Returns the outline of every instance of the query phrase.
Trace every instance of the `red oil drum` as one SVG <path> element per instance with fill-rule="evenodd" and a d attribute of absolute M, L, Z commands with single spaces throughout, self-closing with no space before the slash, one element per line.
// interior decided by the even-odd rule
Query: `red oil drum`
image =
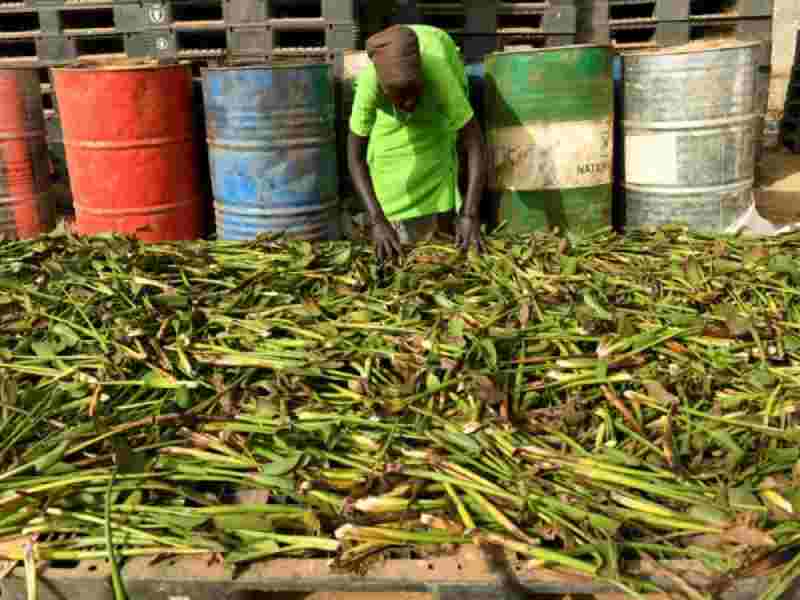
<path fill-rule="evenodd" d="M 54 212 L 47 199 L 47 191 L 49 187 L 49 166 L 38 70 L 31 68 L 2 68 L 0 72 L 0 235 L 7 239 L 30 238 L 46 232 L 53 226 Z"/>
<path fill-rule="evenodd" d="M 76 215 L 76 228 L 80 234 L 89 235 L 112 232 L 131 235 L 148 242 L 195 239 L 202 236 L 204 199 L 199 177 L 197 139 L 193 126 L 191 70 L 189 66 L 130 61 L 121 63 L 97 64 L 53 69 L 53 78 L 62 124 L 63 135 Z"/>

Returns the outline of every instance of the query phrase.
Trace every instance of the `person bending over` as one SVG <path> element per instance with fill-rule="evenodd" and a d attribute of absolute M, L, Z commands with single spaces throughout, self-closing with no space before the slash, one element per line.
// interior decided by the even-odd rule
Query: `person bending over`
<path fill-rule="evenodd" d="M 413 243 L 435 233 L 451 231 L 454 224 L 457 245 L 463 250 L 481 250 L 479 206 L 486 180 L 486 164 L 482 132 L 469 102 L 467 77 L 457 46 L 447 33 L 433 26 L 393 26 L 371 37 L 366 44 L 371 63 L 357 79 L 348 143 L 348 163 L 356 191 L 366 206 L 373 239 L 379 259 L 391 259 L 402 254 L 402 243 Z M 464 148 L 467 162 L 467 192 L 463 199 L 458 186 L 458 144 Z"/>

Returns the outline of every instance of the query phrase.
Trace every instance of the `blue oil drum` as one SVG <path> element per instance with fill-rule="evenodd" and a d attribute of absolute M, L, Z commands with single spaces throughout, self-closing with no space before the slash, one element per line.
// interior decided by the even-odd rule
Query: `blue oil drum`
<path fill-rule="evenodd" d="M 335 101 L 331 66 L 327 64 L 235 66 L 210 68 L 203 71 L 203 89 L 217 235 L 220 240 L 250 240 L 261 234 L 284 234 L 291 237 L 310 240 L 335 239 L 339 233 L 337 162 L 335 123 Z"/>

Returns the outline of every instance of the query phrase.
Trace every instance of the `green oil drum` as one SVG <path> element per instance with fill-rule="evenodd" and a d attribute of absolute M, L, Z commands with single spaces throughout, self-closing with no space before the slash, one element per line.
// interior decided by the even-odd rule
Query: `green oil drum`
<path fill-rule="evenodd" d="M 612 71 L 613 52 L 610 47 L 599 45 L 581 45 L 493 53 L 486 58 L 486 111 L 488 144 L 491 158 L 489 184 L 497 203 L 498 221 L 505 221 L 513 232 L 526 232 L 557 227 L 561 230 L 591 231 L 610 226 L 612 203 L 612 169 L 614 101 Z"/>

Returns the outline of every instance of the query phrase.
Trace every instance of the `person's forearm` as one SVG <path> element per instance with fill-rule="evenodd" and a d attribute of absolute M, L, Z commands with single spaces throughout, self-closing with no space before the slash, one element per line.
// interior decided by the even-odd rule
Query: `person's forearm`
<path fill-rule="evenodd" d="M 348 143 L 348 164 L 351 176 L 356 192 L 364 204 L 372 223 L 385 217 L 375 192 L 365 155 L 368 142 L 365 138 L 361 138 L 350 133 Z"/>
<path fill-rule="evenodd" d="M 483 137 L 477 121 L 473 120 L 465 129 L 463 133 L 464 144 L 467 155 L 467 189 L 462 210 L 462 214 L 475 217 L 479 216 L 481 200 L 485 189 L 487 177 L 487 168 L 484 149 Z"/>

